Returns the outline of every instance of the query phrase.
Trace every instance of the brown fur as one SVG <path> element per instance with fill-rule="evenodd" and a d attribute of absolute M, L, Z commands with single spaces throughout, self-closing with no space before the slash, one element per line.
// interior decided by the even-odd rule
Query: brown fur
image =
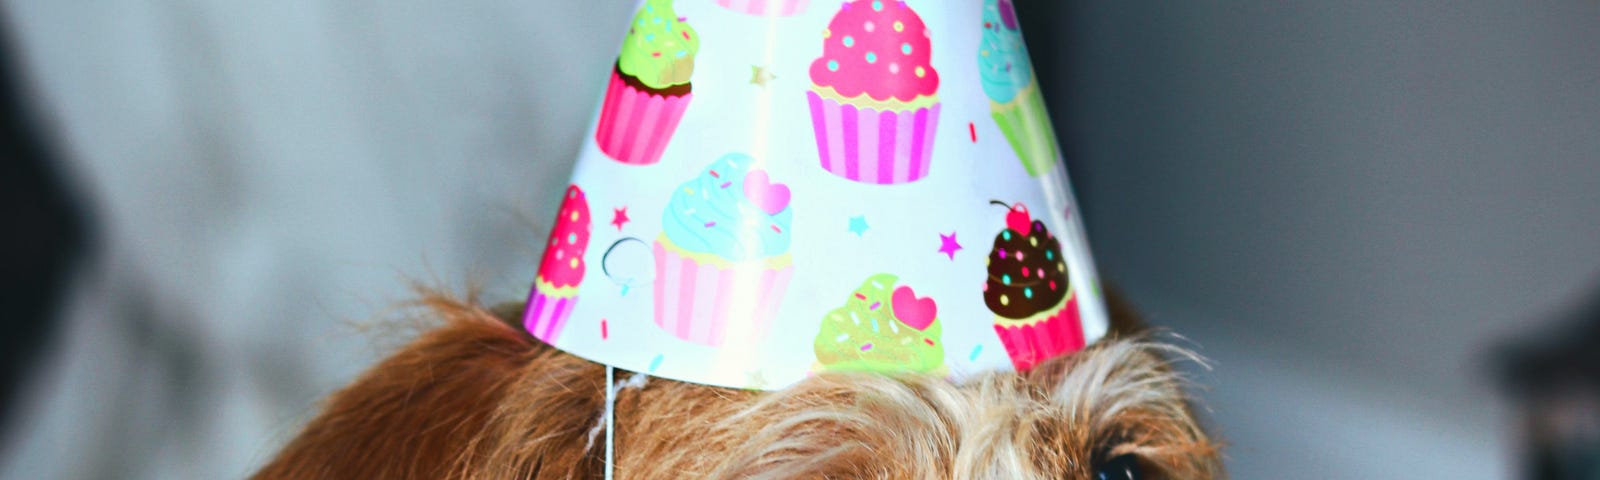
<path fill-rule="evenodd" d="M 1111 455 L 1137 454 L 1148 478 L 1222 479 L 1218 446 L 1197 426 L 1184 397 L 1182 379 L 1168 367 L 1168 357 L 1199 360 L 1183 350 L 1136 336 L 1106 339 L 1077 354 L 1048 362 L 1027 375 L 996 373 L 958 384 L 930 377 L 822 374 L 782 391 L 765 394 L 640 377 L 617 394 L 617 479 L 689 478 L 949 478 L 1090 479 L 1095 463 Z M 444 322 L 331 397 L 320 415 L 254 478 L 265 479 L 427 478 L 514 479 L 601 478 L 604 435 L 594 436 L 605 404 L 604 367 L 555 350 L 514 328 L 515 307 L 499 314 L 437 295 L 424 301 Z M 1125 304 L 1112 302 L 1120 326 L 1131 318 Z M 635 374 L 617 370 L 618 383 Z"/>

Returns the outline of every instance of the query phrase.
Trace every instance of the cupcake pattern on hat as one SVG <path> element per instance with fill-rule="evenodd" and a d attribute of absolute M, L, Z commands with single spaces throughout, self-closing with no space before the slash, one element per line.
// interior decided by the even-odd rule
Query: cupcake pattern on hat
<path fill-rule="evenodd" d="M 594 142 L 583 147 L 558 219 L 535 283 L 523 322 L 530 333 L 573 355 L 652 376 L 736 388 L 778 389 L 823 372 L 911 373 L 964 379 L 988 370 L 1026 370 L 1102 336 L 1107 327 L 1093 269 L 1064 172 L 1039 159 L 1058 160 L 1011 0 L 984 0 L 967 3 L 926 0 L 638 0 L 596 118 Z M 991 197 L 1017 201 L 1001 210 L 979 206 Z M 988 252 L 973 244 L 993 238 Z"/>
<path fill-rule="evenodd" d="M 697 33 L 683 18 L 676 15 L 672 0 L 648 0 L 635 15 L 618 59 L 617 69 L 621 72 L 649 89 L 660 92 L 689 85 L 700 43 Z"/>
<path fill-rule="evenodd" d="M 809 0 L 716 0 L 717 4 L 734 11 L 756 16 L 791 16 L 801 14 L 806 10 Z"/>
<path fill-rule="evenodd" d="M 995 239 L 993 248 L 986 262 L 989 274 L 984 290 L 984 301 L 991 311 L 1004 318 L 1023 319 L 1041 312 L 1057 304 L 1065 297 L 1069 287 L 1065 261 L 1061 256 L 1060 243 L 1046 228 L 1042 221 L 1032 219 L 1025 205 L 1018 203 L 1009 209 L 1006 216 L 1007 226 Z"/>
<path fill-rule="evenodd" d="M 895 286 L 899 278 L 891 274 L 878 274 L 870 277 L 853 293 L 844 306 L 834 309 L 825 316 L 813 343 L 814 354 L 824 370 L 886 372 L 909 371 L 923 373 L 933 372 L 943 366 L 945 355 L 936 302 L 931 298 L 918 297 L 909 286 Z"/>
<path fill-rule="evenodd" d="M 729 341 L 754 342 L 766 336 L 793 271 L 790 250 L 792 213 L 790 207 L 791 193 L 787 185 L 774 182 L 765 170 L 756 167 L 753 157 L 734 152 L 715 161 L 693 179 L 675 188 L 662 219 L 663 231 L 654 244 L 657 272 L 655 287 L 655 322 L 663 329 L 685 340 L 715 347 Z"/>
<path fill-rule="evenodd" d="M 981 86 L 991 102 L 991 115 L 1030 176 L 1045 175 L 1057 162 L 1056 143 L 1051 124 L 1029 58 L 1011 0 L 986 0 L 982 20 L 983 32 L 978 54 L 978 61 Z"/>
<path fill-rule="evenodd" d="M 790 225 L 793 220 L 793 211 L 789 208 L 791 193 L 787 185 L 772 182 L 765 169 L 752 168 L 755 160 L 746 154 L 730 153 L 715 161 L 693 179 L 683 184 L 673 192 L 662 221 L 663 235 L 684 251 L 707 254 L 727 262 L 770 259 L 787 253 L 791 242 Z"/>
<path fill-rule="evenodd" d="M 585 193 L 576 185 L 570 185 L 564 194 L 561 208 L 554 223 L 524 315 L 524 326 L 530 334 L 549 343 L 554 343 L 566 324 L 577 300 L 578 287 L 584 279 L 586 268 L 584 258 L 590 238 L 592 221 Z"/>
<path fill-rule="evenodd" d="M 1015 98 L 1020 89 L 1031 84 L 1034 76 L 1018 22 L 1010 0 L 986 0 L 982 17 L 983 29 L 978 60 L 981 85 L 984 91 L 991 100 L 998 103 L 1006 103 Z"/>
<path fill-rule="evenodd" d="M 810 66 L 809 73 L 814 86 L 807 94 L 822 168 L 840 177 L 867 184 L 896 184 L 917 181 L 929 173 L 933 142 L 940 109 L 937 93 L 940 84 L 938 72 L 931 63 L 931 33 L 916 12 L 903 1 L 885 0 L 857 0 L 843 3 L 822 34 L 823 52 Z"/>
<path fill-rule="evenodd" d="M 624 164 L 647 165 L 658 162 L 692 97 L 691 77 L 700 45 L 699 33 L 674 11 L 672 0 L 647 0 L 633 18 L 605 95 L 595 136 L 598 146 L 607 156 Z"/>
<path fill-rule="evenodd" d="M 1068 278 L 1068 271 L 1059 240 L 1049 232 L 1043 222 L 1033 219 L 1025 205 L 1018 203 L 1008 207 L 1005 229 L 995 238 L 993 247 L 986 261 L 988 273 L 983 289 L 984 302 L 996 316 L 995 327 L 1016 369 L 1025 370 L 1046 359 L 1081 349 L 1084 341 L 1075 300 Z"/>
<path fill-rule="evenodd" d="M 924 100 L 935 95 L 939 86 L 939 75 L 931 64 L 931 34 L 919 16 L 904 1 L 884 0 L 855 0 L 843 3 L 823 34 L 823 55 L 814 61 L 809 70 L 812 81 L 820 89 L 832 89 L 832 98 L 909 102 Z"/>

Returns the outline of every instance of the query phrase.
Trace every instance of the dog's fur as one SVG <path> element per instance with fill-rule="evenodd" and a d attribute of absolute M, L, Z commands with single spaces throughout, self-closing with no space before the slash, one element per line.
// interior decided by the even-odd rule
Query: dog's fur
<path fill-rule="evenodd" d="M 1114 334 L 1077 354 L 1050 361 L 1026 374 L 994 373 L 958 385 L 936 377 L 823 373 L 780 392 L 762 393 L 696 385 L 617 372 L 616 415 L 616 477 L 624 479 L 716 478 L 1091 479 L 1096 463 L 1124 454 L 1136 454 L 1145 478 L 1222 479 L 1219 448 L 1196 423 L 1183 394 L 1183 380 L 1168 365 L 1169 359 L 1199 360 L 1189 352 L 1128 333 L 1131 315 L 1121 303 L 1113 301 Z M 599 427 L 605 400 L 605 367 L 555 350 L 515 328 L 516 308 L 497 313 L 439 295 L 429 295 L 423 302 L 443 322 L 328 399 L 323 411 L 254 478 L 260 479 L 447 478 L 517 479 L 601 478 L 604 436 Z"/>

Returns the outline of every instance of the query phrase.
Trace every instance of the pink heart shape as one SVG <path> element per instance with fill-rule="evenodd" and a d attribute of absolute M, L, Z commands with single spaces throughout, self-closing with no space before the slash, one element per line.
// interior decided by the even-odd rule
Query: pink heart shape
<path fill-rule="evenodd" d="M 925 329 L 937 318 L 937 305 L 932 298 L 918 298 L 909 286 L 900 286 L 892 293 L 891 304 L 896 318 L 902 322 L 920 331 Z"/>
<path fill-rule="evenodd" d="M 759 208 L 770 215 L 775 215 L 784 210 L 790 202 L 791 196 L 790 189 L 784 184 L 771 182 L 767 173 L 763 170 L 754 170 L 747 173 L 745 177 L 743 187 L 745 195 Z"/>

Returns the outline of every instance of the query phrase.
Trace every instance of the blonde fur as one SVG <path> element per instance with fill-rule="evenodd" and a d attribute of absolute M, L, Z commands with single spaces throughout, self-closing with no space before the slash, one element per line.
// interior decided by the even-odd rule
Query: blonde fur
<path fill-rule="evenodd" d="M 1184 380 L 1168 365 L 1172 360 L 1200 361 L 1194 353 L 1138 335 L 1104 340 L 1079 353 L 1043 364 L 1028 374 L 993 373 L 957 385 L 940 378 L 913 375 L 821 374 L 782 391 L 763 394 L 655 379 L 617 390 L 616 476 L 625 479 L 690 478 L 1089 479 L 1097 462 L 1122 454 L 1137 454 L 1148 478 L 1223 479 L 1218 447 L 1197 424 L 1184 395 Z M 331 398 L 323 413 L 255 478 L 457 478 L 461 479 L 546 478 L 598 478 L 602 465 L 600 443 L 588 441 L 605 403 L 604 367 L 566 354 L 524 335 L 511 324 L 514 314 L 497 317 L 484 309 L 435 295 L 428 302 L 445 325 L 430 332 Z M 619 380 L 634 374 L 618 371 Z"/>

